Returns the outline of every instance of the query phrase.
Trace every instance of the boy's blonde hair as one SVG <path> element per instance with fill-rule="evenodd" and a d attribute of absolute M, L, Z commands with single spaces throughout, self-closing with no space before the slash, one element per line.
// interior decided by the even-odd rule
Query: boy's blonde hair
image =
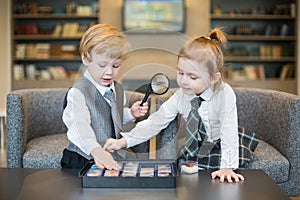
<path fill-rule="evenodd" d="M 91 50 L 95 51 L 95 53 L 100 54 L 104 54 L 109 57 L 117 59 L 118 58 L 124 58 L 123 56 L 130 51 L 130 44 L 127 37 L 117 28 L 109 24 L 96 24 L 88 29 L 84 34 L 81 40 L 79 49 L 81 57 L 90 61 L 91 61 Z"/>
<path fill-rule="evenodd" d="M 216 73 L 221 71 L 224 65 L 224 58 L 222 50 L 220 45 L 226 46 L 227 41 L 225 33 L 219 28 L 215 28 L 207 36 L 203 36 L 197 37 L 185 43 L 182 49 L 180 50 L 178 58 L 183 57 L 192 60 L 197 63 L 197 68 L 201 64 L 207 67 L 209 73 L 211 77 L 214 77 Z M 218 89 L 223 79 L 221 79 L 214 84 L 214 89 Z"/>

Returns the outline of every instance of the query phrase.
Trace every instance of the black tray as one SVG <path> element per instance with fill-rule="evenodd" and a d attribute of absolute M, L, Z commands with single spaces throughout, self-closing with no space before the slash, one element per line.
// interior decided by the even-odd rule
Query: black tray
<path fill-rule="evenodd" d="M 119 161 L 122 167 L 121 171 L 117 177 L 104 176 L 105 170 L 104 168 L 100 176 L 86 176 L 90 168 L 96 163 L 92 160 L 87 163 L 87 164 L 79 173 L 81 180 L 81 186 L 84 188 L 176 188 L 176 182 L 177 170 L 175 162 L 171 160 L 142 160 L 144 161 L 136 160 L 125 160 Z M 138 163 L 138 170 L 136 176 L 132 177 L 125 176 L 127 177 L 122 176 L 123 167 L 127 164 L 132 162 Z M 141 167 L 142 166 L 147 166 L 155 168 L 154 176 L 150 177 L 140 176 L 139 172 Z M 169 165 L 171 168 L 171 173 L 165 176 L 158 176 L 157 167 L 160 165 Z"/>

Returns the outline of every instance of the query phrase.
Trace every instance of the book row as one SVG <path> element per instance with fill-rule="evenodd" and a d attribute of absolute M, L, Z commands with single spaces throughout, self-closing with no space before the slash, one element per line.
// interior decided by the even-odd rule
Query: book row
<path fill-rule="evenodd" d="M 50 66 L 45 69 L 38 69 L 38 67 L 34 64 L 25 64 L 27 65 L 21 64 L 15 64 L 13 67 L 13 76 L 14 80 L 66 80 L 70 79 L 74 80 L 77 76 L 77 71 L 66 71 L 66 69 L 62 66 Z"/>
<path fill-rule="evenodd" d="M 264 65 L 242 65 L 244 66 L 240 69 L 234 69 L 228 66 L 223 74 L 224 78 L 236 81 L 251 80 L 264 80 L 267 78 L 265 73 L 265 69 Z M 281 80 L 291 79 L 295 77 L 295 65 L 291 63 L 287 63 L 282 66 L 280 70 L 279 77 L 277 77 Z"/>
<path fill-rule="evenodd" d="M 79 55 L 78 49 L 78 45 L 66 44 L 63 45 L 59 44 L 41 43 L 37 43 L 35 44 L 17 44 L 15 48 L 15 57 L 18 59 L 30 58 L 47 59 L 53 56 L 56 57 L 54 56 L 65 58 L 71 58 Z"/>

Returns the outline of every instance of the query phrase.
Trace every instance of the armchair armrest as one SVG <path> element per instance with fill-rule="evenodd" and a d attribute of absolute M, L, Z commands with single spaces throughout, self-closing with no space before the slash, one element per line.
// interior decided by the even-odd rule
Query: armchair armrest
<path fill-rule="evenodd" d="M 300 176 L 300 131 L 300 97 L 295 95 L 277 91 L 261 89 L 241 88 L 234 88 L 237 98 L 237 105 L 239 124 L 249 130 L 258 134 L 261 138 L 263 140 L 270 144 L 285 156 L 290 161 L 290 178 L 288 182 L 283 183 L 283 187 L 289 189 L 292 193 L 297 194 L 298 192 Z"/>
<path fill-rule="evenodd" d="M 7 95 L 7 159 L 8 167 L 22 167 L 22 156 L 25 150 L 26 145 L 31 139 L 42 136 L 66 132 L 66 128 L 62 120 L 63 105 L 63 100 L 67 90 L 62 88 L 60 89 L 30 89 L 14 91 Z"/>

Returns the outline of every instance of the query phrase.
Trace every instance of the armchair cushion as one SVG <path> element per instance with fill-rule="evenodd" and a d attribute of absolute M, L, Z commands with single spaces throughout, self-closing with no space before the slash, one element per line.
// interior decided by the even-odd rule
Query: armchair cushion
<path fill-rule="evenodd" d="M 285 157 L 277 150 L 269 144 L 262 140 L 260 140 L 254 152 L 254 157 L 252 161 L 249 164 L 248 168 L 251 169 L 262 169 L 270 176 L 271 176 L 276 183 L 282 183 L 288 181 L 289 177 L 290 170 L 289 169 L 289 162 L 286 157 Z"/>
<path fill-rule="evenodd" d="M 69 143 L 66 134 L 56 134 L 52 135 L 44 136 L 33 139 L 26 144 L 26 149 L 24 154 L 23 157 L 23 167 L 26 168 L 60 168 L 60 162 L 62 155 L 63 150 Z"/>

